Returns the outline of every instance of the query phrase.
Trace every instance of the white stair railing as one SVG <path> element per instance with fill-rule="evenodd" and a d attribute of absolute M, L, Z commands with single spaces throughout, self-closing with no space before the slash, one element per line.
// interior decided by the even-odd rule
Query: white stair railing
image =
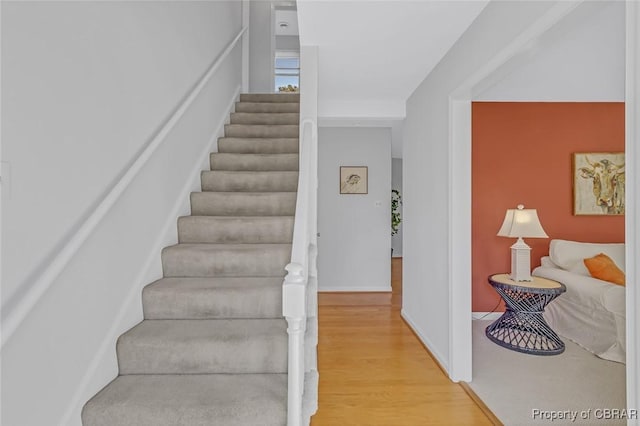
<path fill-rule="evenodd" d="M 299 177 L 292 247 L 291 262 L 285 268 L 287 272 L 283 285 L 283 313 L 288 325 L 287 331 L 289 336 L 288 355 L 288 426 L 300 426 L 309 422 L 309 418 L 317 406 L 317 380 L 304 380 L 310 377 L 317 377 L 316 351 L 317 339 L 317 270 L 316 266 L 317 250 L 317 189 L 318 185 L 317 122 L 317 105 L 318 89 L 317 66 L 317 47 L 302 46 L 300 54 L 301 69 L 300 126 Z"/>

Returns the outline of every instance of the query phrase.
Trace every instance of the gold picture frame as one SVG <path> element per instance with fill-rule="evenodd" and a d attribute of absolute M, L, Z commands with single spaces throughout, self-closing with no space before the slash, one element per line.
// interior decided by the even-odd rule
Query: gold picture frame
<path fill-rule="evenodd" d="M 340 194 L 368 194 L 368 166 L 340 166 Z"/>
<path fill-rule="evenodd" d="M 573 153 L 572 169 L 573 177 L 573 215 L 625 215 L 625 174 L 624 170 L 625 162 L 625 152 L 596 152 L 584 153 Z"/>

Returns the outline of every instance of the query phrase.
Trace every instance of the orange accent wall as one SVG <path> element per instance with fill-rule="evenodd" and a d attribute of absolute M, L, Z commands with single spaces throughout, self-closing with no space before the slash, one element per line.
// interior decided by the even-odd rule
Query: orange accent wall
<path fill-rule="evenodd" d="M 624 103 L 616 102 L 583 103 L 505 102 L 473 102 L 472 107 L 472 300 L 473 312 L 491 311 L 500 299 L 486 280 L 490 274 L 510 271 L 510 247 L 516 240 L 495 236 L 503 221 L 506 209 L 522 204 L 527 208 L 535 208 L 549 239 L 525 239 L 532 248 L 531 267 L 539 266 L 541 257 L 548 254 L 549 240 L 555 238 L 591 242 L 624 242 L 624 216 L 573 216 L 572 169 L 572 152 L 624 152 Z"/>

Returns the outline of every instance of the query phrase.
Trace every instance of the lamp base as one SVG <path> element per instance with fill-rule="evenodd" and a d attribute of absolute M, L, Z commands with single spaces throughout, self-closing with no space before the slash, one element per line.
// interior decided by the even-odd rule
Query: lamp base
<path fill-rule="evenodd" d="M 514 281 L 532 281 L 530 265 L 530 256 L 531 248 L 524 241 L 521 237 L 511 246 L 511 271 L 510 278 Z"/>

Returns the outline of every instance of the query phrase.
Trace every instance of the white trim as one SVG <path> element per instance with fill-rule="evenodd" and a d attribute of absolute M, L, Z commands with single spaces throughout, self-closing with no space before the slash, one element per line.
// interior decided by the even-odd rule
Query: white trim
<path fill-rule="evenodd" d="M 391 286 L 337 286 L 321 286 L 318 290 L 319 293 L 328 292 L 391 292 L 392 290 Z"/>
<path fill-rule="evenodd" d="M 448 362 L 444 356 L 440 353 L 435 350 L 437 346 L 433 344 L 419 328 L 415 322 L 411 318 L 404 309 L 401 309 L 401 316 L 406 322 L 416 335 L 428 349 L 431 354 L 445 371 L 450 371 L 449 367 Z"/>
<path fill-rule="evenodd" d="M 450 94 L 449 171 L 449 194 L 457 194 L 450 198 L 448 207 L 451 214 L 449 225 L 449 291 L 450 313 L 449 344 L 451 368 L 447 369 L 452 380 L 472 381 L 472 337 L 470 331 L 471 311 L 468 306 L 471 295 L 471 258 L 469 254 L 471 238 L 471 181 L 470 177 L 471 139 L 471 115 L 469 110 L 474 88 L 482 87 L 484 79 L 490 79 L 492 75 L 519 53 L 527 49 L 527 46 L 576 8 L 583 0 L 568 2 L 558 2 L 510 43 L 489 60 Z M 463 161 L 453 161 L 452 155 L 459 155 Z"/>
<path fill-rule="evenodd" d="M 276 45 L 275 22 L 276 17 L 275 16 L 276 6 L 272 1 L 270 11 L 270 55 L 270 89 L 268 93 L 276 93 L 275 88 L 275 55 Z"/>
<path fill-rule="evenodd" d="M 472 319 L 475 320 L 488 320 L 493 321 L 497 320 L 500 316 L 502 316 L 504 312 L 473 312 L 472 315 Z"/>
<path fill-rule="evenodd" d="M 449 143 L 448 148 L 449 172 L 449 194 L 457 194 L 449 199 L 449 215 L 451 219 L 448 231 L 450 241 L 458 244 L 449 243 L 449 307 L 449 325 L 450 329 L 449 342 L 449 375 L 452 381 L 470 381 L 472 377 L 472 331 L 471 322 L 472 300 L 470 284 L 472 280 L 471 265 L 471 249 L 472 245 L 471 228 L 472 209 L 471 204 L 471 150 L 459 143 Z M 449 99 L 449 115 L 471 124 L 471 100 L 461 100 Z M 449 124 L 449 141 L 471 140 L 471 126 L 454 126 L 458 122 L 450 119 Z M 463 286 L 452 283 L 468 283 Z M 461 269 L 460 264 L 469 265 Z"/>
<path fill-rule="evenodd" d="M 125 317 L 131 310 L 132 304 L 140 302 L 142 288 L 149 283 L 149 276 L 153 276 L 155 264 L 159 258 L 162 248 L 166 246 L 167 240 L 176 239 L 175 231 L 176 219 L 189 206 L 189 194 L 199 183 L 202 169 L 194 168 L 183 187 L 158 237 L 152 247 L 141 271 L 133 282 L 134 284 L 125 298 L 121 308 L 115 316 L 111 327 L 100 344 L 99 348 L 86 370 L 74 395 L 59 425 L 63 426 L 71 424 L 71 418 L 78 408 L 95 393 L 98 389 L 88 389 L 91 381 L 109 353 L 113 351 L 114 343 L 117 339 L 126 329 L 127 325 L 122 324 Z M 227 113 L 216 126 L 216 130 L 200 154 L 203 164 L 208 164 L 210 155 L 219 136 L 223 134 L 224 126 L 241 91 L 241 87 L 237 87 L 227 107 Z"/>
<path fill-rule="evenodd" d="M 250 23 L 250 0 L 242 0 L 242 27 L 246 29 L 242 38 L 242 93 L 249 93 L 250 63 L 250 31 L 249 27 Z"/>
<path fill-rule="evenodd" d="M 45 293 L 86 240 L 122 195 L 140 171 L 162 143 L 166 137 L 200 93 L 215 72 L 233 49 L 246 30 L 244 27 L 211 64 L 206 72 L 161 128 L 147 144 L 144 149 L 131 165 L 111 188 L 108 193 L 86 220 L 73 233 L 56 256 L 16 303 L 3 309 L 1 346 L 7 342 L 41 297 Z"/>
<path fill-rule="evenodd" d="M 640 248 L 640 224 L 638 223 L 640 211 L 640 201 L 637 194 L 640 189 L 640 131 L 638 125 L 640 118 L 640 43 L 637 39 L 640 35 L 640 7 L 636 1 L 627 1 L 626 6 L 626 60 L 625 133 L 626 137 L 625 146 L 627 168 L 626 169 L 626 185 L 625 246 L 627 262 L 626 273 L 627 280 L 631 284 L 626 286 L 626 391 L 627 409 L 640 409 L 640 381 L 637 376 L 640 372 L 640 328 L 637 323 L 640 319 L 640 291 L 638 291 L 639 275 L 637 263 L 629 260 L 637 258 Z M 637 415 L 634 419 L 628 419 L 627 425 L 640 425 L 640 420 Z"/>

